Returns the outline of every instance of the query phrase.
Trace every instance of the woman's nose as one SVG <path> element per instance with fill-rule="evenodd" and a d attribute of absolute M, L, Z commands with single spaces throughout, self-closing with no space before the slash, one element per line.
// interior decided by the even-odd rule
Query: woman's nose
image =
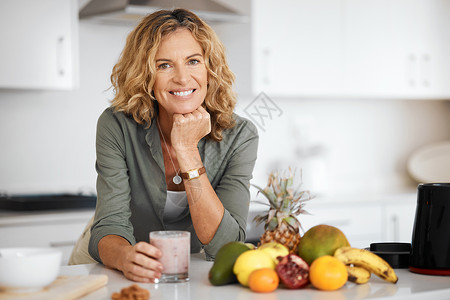
<path fill-rule="evenodd" d="M 176 68 L 175 73 L 173 79 L 175 82 L 180 84 L 183 85 L 188 83 L 190 75 L 189 71 L 185 66 L 181 66 L 181 67 Z"/>

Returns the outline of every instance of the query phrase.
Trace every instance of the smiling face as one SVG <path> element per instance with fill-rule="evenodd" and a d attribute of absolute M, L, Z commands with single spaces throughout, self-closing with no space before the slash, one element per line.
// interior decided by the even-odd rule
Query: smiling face
<path fill-rule="evenodd" d="M 163 115 L 171 116 L 175 113 L 183 114 L 192 112 L 202 104 L 205 98 L 207 90 L 207 70 L 204 62 L 203 51 L 202 47 L 194 38 L 190 31 L 186 29 L 179 29 L 163 38 L 156 54 L 155 61 L 156 67 L 155 82 L 153 88 L 154 95 L 159 104 L 160 112 Z"/>

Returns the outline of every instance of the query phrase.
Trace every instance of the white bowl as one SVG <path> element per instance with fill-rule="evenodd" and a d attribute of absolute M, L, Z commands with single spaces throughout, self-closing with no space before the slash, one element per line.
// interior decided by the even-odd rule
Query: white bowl
<path fill-rule="evenodd" d="M 39 290 L 53 282 L 58 275 L 60 269 L 62 252 L 53 248 L 36 247 L 34 248 L 0 248 L 0 290 L 4 290 L 10 292 L 30 292 Z"/>

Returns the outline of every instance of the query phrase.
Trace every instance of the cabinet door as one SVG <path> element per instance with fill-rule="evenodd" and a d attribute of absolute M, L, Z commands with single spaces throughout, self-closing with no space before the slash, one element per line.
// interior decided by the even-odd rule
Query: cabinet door
<path fill-rule="evenodd" d="M 412 232 L 414 223 L 416 207 L 416 203 L 412 200 L 411 203 L 394 204 L 390 204 L 386 205 L 385 218 L 386 218 L 383 224 L 385 225 L 384 236 L 384 240 L 388 241 L 399 242 L 405 242 L 410 243 L 412 238 Z"/>
<path fill-rule="evenodd" d="M 1 41 L 0 54 L 0 88 L 41 89 L 71 89 L 77 85 L 78 29 L 78 10 L 76 0 L 1 0 L 0 5 L 0 37 Z"/>
<path fill-rule="evenodd" d="M 342 64 L 343 60 L 342 33 L 342 0 L 253 0 L 252 5 L 253 61 L 253 90 L 256 95 L 263 91 L 270 96 L 333 96 L 342 90 Z"/>
<path fill-rule="evenodd" d="M 427 0 L 420 0 L 423 2 L 428 3 L 429 6 L 427 10 L 422 10 L 421 13 L 427 15 L 428 30 L 421 34 L 429 36 L 430 40 L 426 41 L 426 46 L 430 47 L 430 56 L 424 56 L 423 59 L 428 59 L 428 63 L 422 71 L 422 76 L 425 81 L 424 83 L 428 83 L 431 91 L 431 98 L 442 99 L 450 99 L 450 13 L 450 1 L 446 0 L 435 0 L 431 1 Z M 427 54 L 424 50 L 423 53 Z"/>
<path fill-rule="evenodd" d="M 448 1 L 442 0 L 364 0 L 346 0 L 345 11 L 345 51 L 346 55 L 345 74 L 346 90 L 349 95 L 367 97 L 420 99 L 435 98 L 445 98 L 449 96 L 450 74 L 449 67 L 450 59 L 443 53 L 448 53 L 449 48 L 448 28 L 450 12 Z"/>

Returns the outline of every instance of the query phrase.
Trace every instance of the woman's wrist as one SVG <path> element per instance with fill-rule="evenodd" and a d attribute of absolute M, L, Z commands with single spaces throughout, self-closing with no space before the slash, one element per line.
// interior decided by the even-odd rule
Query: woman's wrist
<path fill-rule="evenodd" d="M 199 152 L 197 148 L 193 149 L 176 150 L 177 158 L 181 173 L 182 172 L 187 172 L 191 170 L 201 168 L 203 165 Z"/>

